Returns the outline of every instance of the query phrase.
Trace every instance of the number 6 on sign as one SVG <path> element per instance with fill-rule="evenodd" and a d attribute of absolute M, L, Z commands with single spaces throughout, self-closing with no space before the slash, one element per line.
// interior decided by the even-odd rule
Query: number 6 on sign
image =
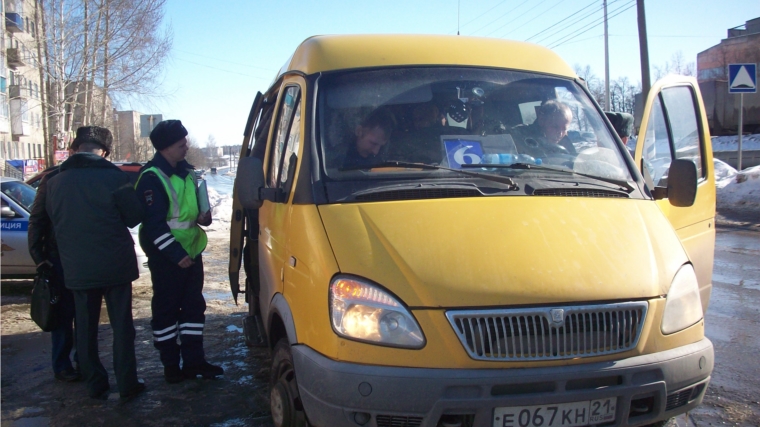
<path fill-rule="evenodd" d="M 481 144 L 479 141 L 471 141 L 459 139 L 444 140 L 444 146 L 449 164 L 449 167 L 456 168 L 461 168 L 461 165 L 466 164 L 480 164 L 482 160 L 483 152 Z"/>

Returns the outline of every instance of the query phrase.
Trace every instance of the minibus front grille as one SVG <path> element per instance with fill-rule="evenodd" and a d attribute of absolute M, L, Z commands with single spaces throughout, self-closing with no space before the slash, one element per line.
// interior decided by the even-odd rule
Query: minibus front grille
<path fill-rule="evenodd" d="M 589 357 L 619 353 L 636 348 L 648 308 L 648 302 L 629 302 L 615 304 L 488 310 L 454 310 L 446 312 L 446 316 L 470 357 L 476 360 L 499 361 L 553 360 Z"/>
<path fill-rule="evenodd" d="M 575 197 L 585 197 L 608 198 L 628 198 L 628 195 L 624 193 L 613 191 L 600 190 L 580 189 L 538 189 L 531 193 L 535 196 L 552 196 Z"/>

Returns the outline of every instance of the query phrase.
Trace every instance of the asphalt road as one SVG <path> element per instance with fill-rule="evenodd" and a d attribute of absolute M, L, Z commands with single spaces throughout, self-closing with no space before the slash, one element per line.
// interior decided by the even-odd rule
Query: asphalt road
<path fill-rule="evenodd" d="M 716 364 L 711 382 L 702 405 L 688 416 L 678 420 L 680 425 L 699 426 L 719 425 L 760 426 L 760 366 L 757 362 L 760 351 L 760 335 L 758 331 L 760 324 L 760 229 L 755 225 L 740 224 L 739 226 L 717 227 L 715 258 L 713 276 L 713 291 L 705 320 L 707 337 L 714 343 Z"/>

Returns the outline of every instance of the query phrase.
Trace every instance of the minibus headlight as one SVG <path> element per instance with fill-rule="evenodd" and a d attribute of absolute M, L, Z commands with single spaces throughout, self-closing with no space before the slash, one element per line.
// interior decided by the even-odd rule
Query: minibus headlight
<path fill-rule="evenodd" d="M 329 299 L 332 327 L 338 335 L 348 338 L 383 345 L 408 348 L 422 348 L 425 344 L 425 339 L 414 317 L 398 300 L 382 289 L 353 277 L 338 276 L 331 282 Z"/>
<path fill-rule="evenodd" d="M 697 278 L 693 268 L 690 264 L 685 264 L 678 272 L 674 278 L 667 296 L 661 328 L 662 334 L 670 334 L 684 329 L 697 323 L 703 318 L 703 314 Z"/>

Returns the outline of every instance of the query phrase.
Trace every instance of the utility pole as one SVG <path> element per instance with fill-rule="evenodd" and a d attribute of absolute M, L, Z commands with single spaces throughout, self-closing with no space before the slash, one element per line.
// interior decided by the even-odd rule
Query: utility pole
<path fill-rule="evenodd" d="M 605 104 L 604 109 L 607 111 L 612 111 L 610 103 L 610 86 L 609 63 L 608 34 L 608 27 L 607 4 L 607 0 L 603 0 L 604 18 L 604 33 L 605 67 L 605 99 L 604 97 Z"/>
<path fill-rule="evenodd" d="M 641 72 L 642 76 L 641 80 L 642 84 L 642 102 L 646 103 L 649 91 L 651 87 L 647 36 L 645 11 L 644 0 L 637 0 L 638 28 L 639 36 L 640 52 Z"/>

